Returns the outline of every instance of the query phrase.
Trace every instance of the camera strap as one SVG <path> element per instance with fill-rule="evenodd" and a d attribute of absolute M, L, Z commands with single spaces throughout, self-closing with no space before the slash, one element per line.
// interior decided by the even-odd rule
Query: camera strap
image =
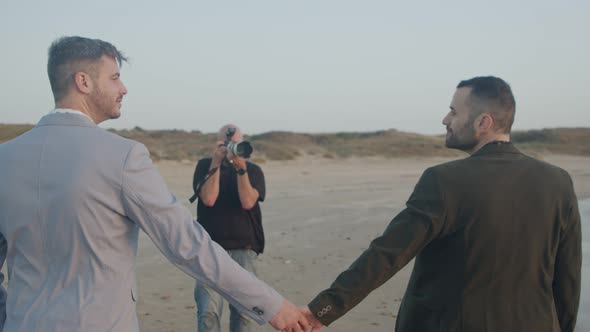
<path fill-rule="evenodd" d="M 194 195 L 189 198 L 189 202 L 192 204 L 198 197 L 200 193 L 202 187 L 210 177 L 211 176 L 217 171 L 219 167 L 215 167 L 211 169 L 210 169 L 206 175 L 205 176 L 203 180 L 199 182 L 195 190 Z"/>

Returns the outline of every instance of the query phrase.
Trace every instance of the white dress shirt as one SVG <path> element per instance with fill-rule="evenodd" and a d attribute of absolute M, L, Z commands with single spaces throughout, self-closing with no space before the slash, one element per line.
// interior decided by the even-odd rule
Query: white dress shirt
<path fill-rule="evenodd" d="M 76 114 L 84 116 L 92 120 L 88 115 L 84 113 L 77 110 L 61 108 L 56 108 L 49 112 L 49 114 L 62 113 Z"/>

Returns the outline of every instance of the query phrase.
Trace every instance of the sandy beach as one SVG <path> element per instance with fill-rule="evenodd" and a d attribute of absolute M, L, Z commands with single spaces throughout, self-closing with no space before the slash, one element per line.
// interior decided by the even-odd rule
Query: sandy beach
<path fill-rule="evenodd" d="M 267 244 L 265 253 L 258 257 L 259 277 L 274 287 L 295 304 L 304 305 L 319 291 L 327 287 L 340 271 L 349 266 L 374 237 L 382 233 L 389 221 L 402 209 L 418 178 L 425 168 L 449 160 L 444 158 L 366 159 L 320 159 L 302 158 L 294 161 L 262 163 L 267 183 L 267 199 L 262 205 Z M 147 238 L 142 234 L 137 264 L 138 292 L 138 312 L 142 331 L 153 332 L 196 331 L 193 292 L 194 281 L 167 261 Z M 338 331 L 389 331 L 393 329 L 400 300 L 403 295 L 411 269 L 411 262 L 387 283 L 371 294 L 360 304 L 325 330 Z M 590 199 L 590 158 L 552 155 L 541 158 L 567 170 L 572 175 L 579 200 Z M 194 168 L 194 162 L 169 162 L 158 162 L 158 167 L 165 178 L 172 192 L 184 202 L 192 194 L 191 181 Z M 590 300 L 586 297 L 582 302 L 584 313 L 580 326 L 590 327 Z M 589 263 L 585 262 L 584 292 L 588 293 Z M 581 209 L 590 217 L 589 203 L 582 202 Z M 270 325 L 259 327 L 259 331 L 273 331 Z M 585 242 L 583 247 L 587 258 L 590 245 Z M 228 311 L 227 307 L 223 319 L 227 330 Z M 585 227 L 586 242 L 589 238 L 589 227 Z M 195 205 L 191 205 L 186 205 L 195 214 Z"/>

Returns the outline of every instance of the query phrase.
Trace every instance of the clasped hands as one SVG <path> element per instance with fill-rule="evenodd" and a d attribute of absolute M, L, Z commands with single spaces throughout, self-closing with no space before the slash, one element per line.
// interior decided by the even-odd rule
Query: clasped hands
<path fill-rule="evenodd" d="M 297 307 L 285 299 L 283 302 L 279 311 L 268 323 L 277 330 L 284 332 L 318 332 L 324 325 L 316 319 L 307 306 Z"/>

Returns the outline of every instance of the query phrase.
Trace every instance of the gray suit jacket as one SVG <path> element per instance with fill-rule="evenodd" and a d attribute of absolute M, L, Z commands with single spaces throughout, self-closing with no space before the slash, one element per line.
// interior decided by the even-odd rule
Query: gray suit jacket
<path fill-rule="evenodd" d="M 136 280 L 134 268 L 139 229 L 143 230 L 170 261 L 186 273 L 213 288 L 246 315 L 261 324 L 271 319 L 278 310 L 283 300 L 280 294 L 240 267 L 215 243 L 169 190 L 150 158 L 147 149 L 141 144 L 107 132 L 81 114 L 51 114 L 42 118 L 34 129 L 0 146 L 0 267 L 8 261 L 8 292 L 0 291 L 0 331 L 85 331 L 139 331 L 136 313 Z"/>

